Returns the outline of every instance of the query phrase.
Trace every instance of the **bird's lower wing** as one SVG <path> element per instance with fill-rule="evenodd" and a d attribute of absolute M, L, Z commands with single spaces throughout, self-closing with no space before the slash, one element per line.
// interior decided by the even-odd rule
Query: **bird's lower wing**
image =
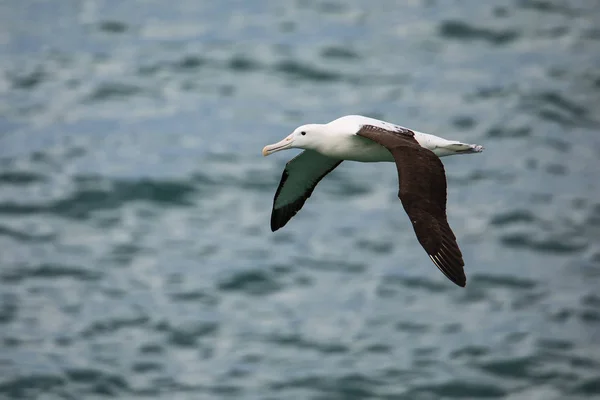
<path fill-rule="evenodd" d="M 287 163 L 284 170 L 278 187 L 274 197 L 271 219 L 271 230 L 275 231 L 286 225 L 289 220 L 301 209 L 306 201 L 311 195 L 314 189 L 321 179 L 339 165 L 343 160 L 331 158 L 311 150 L 306 150 Z"/>
<path fill-rule="evenodd" d="M 356 134 L 372 140 L 387 148 L 393 156 L 397 167 L 399 182 L 399 190 L 398 195 L 411 222 L 418 240 L 436 266 L 446 277 L 459 286 L 465 286 L 464 262 L 455 237 L 448 223 L 446 214 L 447 186 L 444 166 L 440 159 L 431 151 L 420 146 L 412 135 L 364 127 Z"/>
<path fill-rule="evenodd" d="M 464 262 L 455 237 L 448 223 L 446 214 L 447 186 L 444 168 L 440 159 L 431 151 L 421 147 L 409 151 L 400 147 L 391 149 L 395 159 L 402 158 L 402 162 L 396 162 L 400 184 L 398 195 L 411 222 L 418 240 L 428 254 L 430 258 L 442 273 L 457 285 L 465 286 Z"/>

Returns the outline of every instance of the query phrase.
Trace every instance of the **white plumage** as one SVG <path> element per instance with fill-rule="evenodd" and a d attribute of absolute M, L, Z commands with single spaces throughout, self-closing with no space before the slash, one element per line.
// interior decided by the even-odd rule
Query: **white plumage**
<path fill-rule="evenodd" d="M 483 150 L 482 146 L 462 143 L 458 141 L 447 140 L 437 136 L 409 129 L 399 125 L 360 115 L 347 115 L 334 120 L 326 124 L 306 124 L 295 129 L 293 133 L 283 140 L 275 144 L 267 146 L 263 149 L 263 155 L 269 155 L 276 151 L 292 148 L 299 148 L 315 150 L 324 155 L 345 160 L 364 162 L 395 162 L 389 151 L 382 146 L 374 142 L 355 135 L 364 125 L 372 125 L 386 130 L 399 132 L 406 131 L 414 131 L 414 137 L 421 146 L 433 152 L 439 157 L 468 152 L 479 152 Z M 300 135 L 304 131 L 307 135 Z"/>

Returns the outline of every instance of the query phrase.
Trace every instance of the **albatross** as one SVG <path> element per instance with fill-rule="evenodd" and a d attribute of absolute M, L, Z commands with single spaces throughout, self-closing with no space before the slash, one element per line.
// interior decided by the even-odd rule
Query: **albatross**
<path fill-rule="evenodd" d="M 446 277 L 459 286 L 464 287 L 466 283 L 463 258 L 454 234 L 448 223 L 446 214 L 447 186 L 444 166 L 439 157 L 460 154 L 469 154 L 483 152 L 483 146 L 463 143 L 412 130 L 399 125 L 359 115 L 347 115 L 325 124 L 306 124 L 295 129 L 289 136 L 278 142 L 264 147 L 261 153 L 266 156 L 282 150 L 296 148 L 305 150 L 287 163 L 274 197 L 270 224 L 273 232 L 285 226 L 303 206 L 321 180 L 345 160 L 361 162 L 395 162 L 398 174 L 399 186 L 398 196 L 412 224 L 417 239 L 435 265 Z"/>

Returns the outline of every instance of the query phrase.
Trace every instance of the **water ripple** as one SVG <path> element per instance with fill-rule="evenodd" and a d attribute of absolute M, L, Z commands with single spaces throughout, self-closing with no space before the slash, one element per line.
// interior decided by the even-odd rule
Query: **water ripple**
<path fill-rule="evenodd" d="M 194 321 L 194 322 L 173 326 L 169 325 L 166 329 L 168 332 L 168 343 L 175 346 L 182 347 L 189 347 L 193 348 L 197 346 L 197 342 L 199 339 L 208 335 L 214 335 L 218 333 L 219 324 L 215 321 Z"/>
<path fill-rule="evenodd" d="M 104 32 L 114 34 L 118 34 L 126 32 L 128 29 L 128 25 L 124 22 L 113 20 L 102 21 L 102 22 L 98 24 L 98 29 Z"/>
<path fill-rule="evenodd" d="M 517 31 L 508 29 L 502 30 L 495 30 L 488 28 L 475 26 L 463 21 L 453 20 L 443 22 L 440 26 L 439 31 L 440 35 L 448 38 L 462 40 L 483 40 L 495 45 L 504 45 L 514 41 L 519 37 L 519 33 Z"/>
<path fill-rule="evenodd" d="M 42 174 L 36 172 L 30 171 L 7 171 L 0 173 L 0 185 L 28 185 L 34 183 L 45 182 L 48 178 Z"/>
<path fill-rule="evenodd" d="M 535 281 L 509 276 L 498 276 L 478 274 L 474 274 L 471 278 L 474 287 L 475 286 L 481 287 L 484 291 L 487 288 L 491 289 L 494 288 L 502 288 L 518 290 L 529 290 L 536 287 Z"/>
<path fill-rule="evenodd" d="M 67 382 L 65 378 L 52 374 L 31 374 L 31 375 L 0 381 L 0 392 L 15 399 L 20 398 L 27 398 L 36 394 L 43 393 L 51 393 L 56 392 L 57 388 L 64 387 Z"/>
<path fill-rule="evenodd" d="M 86 281 L 99 279 L 101 275 L 95 271 L 79 266 L 72 266 L 59 264 L 45 263 L 40 265 L 35 266 L 19 265 L 9 269 L 7 267 L 0 275 L 0 279 L 7 282 L 17 283 L 26 279 L 48 279 L 50 280 L 64 278 L 71 278 Z"/>
<path fill-rule="evenodd" d="M 226 291 L 243 291 L 244 293 L 258 295 L 264 295 L 275 292 L 282 289 L 282 285 L 277 281 L 273 275 L 267 271 L 257 270 L 252 270 L 250 271 L 244 271 L 232 274 L 228 277 L 221 280 L 219 284 L 219 289 Z"/>
<path fill-rule="evenodd" d="M 105 82 L 96 86 L 86 99 L 90 104 L 97 103 L 103 103 L 109 101 L 114 101 L 119 99 L 123 100 L 129 97 L 138 95 L 146 91 L 143 87 L 127 82 Z"/>
<path fill-rule="evenodd" d="M 116 209 L 130 202 L 145 201 L 157 204 L 167 204 L 184 206 L 191 205 L 188 196 L 196 191 L 195 187 L 187 183 L 170 181 L 148 180 L 129 181 L 125 180 L 107 180 L 94 177 L 80 177 L 75 180 L 77 189 L 64 198 L 44 203 L 17 203 L 10 200 L 0 204 L 0 214 L 26 214 L 51 213 L 77 219 L 87 218 L 93 212 L 99 210 Z"/>
<path fill-rule="evenodd" d="M 449 398 L 504 398 L 509 393 L 497 385 L 473 382 L 462 380 L 456 380 L 437 385 L 428 385 L 412 391 L 410 393 L 411 398 L 418 398 L 411 396 L 425 395 L 429 394 L 440 397 Z"/>
<path fill-rule="evenodd" d="M 275 66 L 275 70 L 296 79 L 300 79 L 318 82 L 332 82 L 341 80 L 342 76 L 336 72 L 317 68 L 307 64 L 303 64 L 294 60 L 287 60 L 281 62 Z"/>
<path fill-rule="evenodd" d="M 592 123 L 588 110 L 583 106 L 576 103 L 572 100 L 568 99 L 562 94 L 550 91 L 534 94 L 524 99 L 523 106 L 526 109 L 532 109 L 540 118 L 568 126 L 575 126 Z"/>

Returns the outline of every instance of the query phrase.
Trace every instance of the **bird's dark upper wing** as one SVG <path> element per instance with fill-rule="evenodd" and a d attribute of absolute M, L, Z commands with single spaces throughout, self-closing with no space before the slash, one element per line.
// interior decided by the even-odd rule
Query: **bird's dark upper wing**
<path fill-rule="evenodd" d="M 431 151 L 420 146 L 414 137 L 414 133 L 409 130 L 390 131 L 375 126 L 365 125 L 356 134 L 372 140 L 388 149 L 394 157 L 397 168 L 399 181 L 399 190 L 398 195 L 411 222 L 418 240 L 433 262 L 444 275 L 457 285 L 464 287 L 466 283 L 463 258 L 455 237 L 448 223 L 446 214 L 447 186 L 444 167 L 440 159 Z"/>
<path fill-rule="evenodd" d="M 284 170 L 278 187 L 274 197 L 271 219 L 271 230 L 275 231 L 282 227 L 301 209 L 305 202 L 311 195 L 314 189 L 320 180 L 339 165 L 343 160 L 326 157 L 314 151 L 306 150 L 287 163 Z"/>

